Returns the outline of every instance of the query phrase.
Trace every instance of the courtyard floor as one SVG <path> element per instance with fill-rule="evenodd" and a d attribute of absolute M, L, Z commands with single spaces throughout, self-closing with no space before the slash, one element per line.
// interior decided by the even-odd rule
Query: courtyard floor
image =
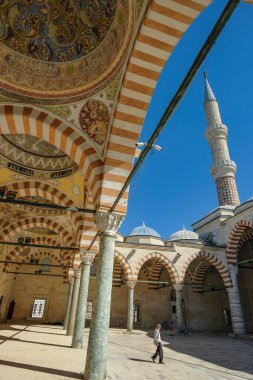
<path fill-rule="evenodd" d="M 203 380 L 220 379 L 253 379 L 253 340 L 243 339 L 236 339 L 223 335 L 201 334 L 193 334 L 188 336 L 172 335 L 162 332 L 165 365 L 161 365 L 152 363 L 150 357 L 154 350 L 151 334 L 142 333 L 131 335 L 126 334 L 121 330 L 111 329 L 109 339 L 108 379 L 117 380 L 194 380 L 199 379 Z M 0 380 L 18 380 L 23 379 L 28 380 L 83 379 L 82 373 L 84 369 L 86 346 L 89 331 L 85 330 L 85 348 L 81 350 L 71 349 L 71 337 L 67 337 L 61 327 L 52 325 L 37 325 L 1 324 L 0 329 Z"/>

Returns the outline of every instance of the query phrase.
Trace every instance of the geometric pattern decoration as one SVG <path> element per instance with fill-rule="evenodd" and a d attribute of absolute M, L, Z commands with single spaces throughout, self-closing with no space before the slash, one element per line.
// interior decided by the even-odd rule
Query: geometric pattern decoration
<path fill-rule="evenodd" d="M 225 205 L 231 205 L 238 206 L 240 203 L 238 192 L 235 179 L 233 176 L 227 176 L 216 179 L 216 183 L 218 195 L 219 203 L 220 206 Z"/>

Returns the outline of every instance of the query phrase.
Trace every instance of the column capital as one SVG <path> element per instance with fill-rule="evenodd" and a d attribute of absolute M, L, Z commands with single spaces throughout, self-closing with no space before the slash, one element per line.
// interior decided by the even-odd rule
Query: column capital
<path fill-rule="evenodd" d="M 73 284 L 74 280 L 74 276 L 70 277 L 72 278 L 69 278 L 68 282 L 70 285 Z"/>
<path fill-rule="evenodd" d="M 99 231 L 108 235 L 116 236 L 116 232 L 120 226 L 124 218 L 124 215 L 122 215 L 105 211 L 98 210 L 96 213 L 95 221 L 97 225 Z"/>
<path fill-rule="evenodd" d="M 127 281 L 127 286 L 132 289 L 136 286 L 137 282 L 138 281 L 131 280 L 129 281 Z"/>
<path fill-rule="evenodd" d="M 183 286 L 185 285 L 181 284 L 173 284 L 174 289 L 177 291 L 182 291 L 183 290 Z"/>
<path fill-rule="evenodd" d="M 80 250 L 80 257 L 83 265 L 91 265 L 93 261 L 96 254 L 96 253 L 92 251 Z"/>
<path fill-rule="evenodd" d="M 81 273 L 80 268 L 76 268 L 74 271 L 74 278 L 76 279 L 80 279 L 81 277 Z"/>

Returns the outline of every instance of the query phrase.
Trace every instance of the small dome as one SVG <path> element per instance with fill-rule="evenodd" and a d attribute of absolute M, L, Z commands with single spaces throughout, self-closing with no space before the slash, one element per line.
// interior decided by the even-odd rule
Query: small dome
<path fill-rule="evenodd" d="M 132 231 L 129 236 L 151 236 L 161 238 L 161 236 L 153 229 L 149 227 L 145 226 L 144 222 L 143 225 L 135 228 Z"/>
<path fill-rule="evenodd" d="M 185 240 L 197 240 L 199 239 L 199 235 L 196 233 L 195 232 L 184 229 L 179 231 L 178 231 L 174 233 L 169 236 L 168 241 Z"/>

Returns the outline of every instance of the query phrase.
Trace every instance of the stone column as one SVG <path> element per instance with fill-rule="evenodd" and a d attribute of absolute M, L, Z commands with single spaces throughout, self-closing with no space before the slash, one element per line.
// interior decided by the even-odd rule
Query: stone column
<path fill-rule="evenodd" d="M 103 380 L 106 378 L 107 362 L 108 340 L 109 331 L 110 313 L 112 281 L 114 258 L 114 249 L 115 245 L 116 231 L 122 220 L 122 216 L 108 212 L 98 211 L 96 217 L 96 221 L 100 235 L 99 250 L 97 266 L 95 296 L 93 306 L 94 306 L 92 316 L 87 352 L 86 364 L 85 368 L 84 379 L 89 380 Z"/>
<path fill-rule="evenodd" d="M 231 278 L 233 286 L 232 288 L 227 288 L 230 306 L 231 316 L 233 328 L 233 332 L 236 334 L 244 334 L 246 333 L 245 328 L 245 324 L 244 319 L 241 302 L 239 290 L 238 286 L 237 277 L 238 268 L 237 266 L 229 265 L 229 271 Z"/>
<path fill-rule="evenodd" d="M 137 282 L 135 281 L 129 281 L 127 282 L 128 288 L 128 304 L 127 323 L 127 332 L 131 332 L 130 333 L 133 331 L 134 307 L 134 288 Z"/>
<path fill-rule="evenodd" d="M 183 285 L 173 285 L 174 289 L 175 287 L 176 295 L 176 307 L 177 325 L 177 331 L 181 331 L 183 327 L 183 317 L 182 300 L 182 293 Z"/>
<path fill-rule="evenodd" d="M 79 269 L 75 271 L 74 278 L 74 284 L 72 298 L 70 310 L 69 318 L 66 335 L 70 336 L 73 335 L 74 324 L 75 320 L 76 311 L 78 295 L 80 283 L 80 279 L 81 275 L 80 269 Z"/>
<path fill-rule="evenodd" d="M 65 316 L 63 329 L 66 330 L 68 325 L 70 310 L 71 303 L 73 290 L 74 279 L 72 277 L 69 281 L 69 285 L 68 298 L 67 303 Z"/>
<path fill-rule="evenodd" d="M 87 251 L 81 255 L 82 264 L 81 271 L 81 277 L 78 297 L 74 327 L 73 337 L 72 342 L 72 348 L 83 348 L 83 336 L 85 324 L 85 318 L 87 301 L 89 284 L 90 272 L 90 268 L 95 255 L 94 253 Z"/>

